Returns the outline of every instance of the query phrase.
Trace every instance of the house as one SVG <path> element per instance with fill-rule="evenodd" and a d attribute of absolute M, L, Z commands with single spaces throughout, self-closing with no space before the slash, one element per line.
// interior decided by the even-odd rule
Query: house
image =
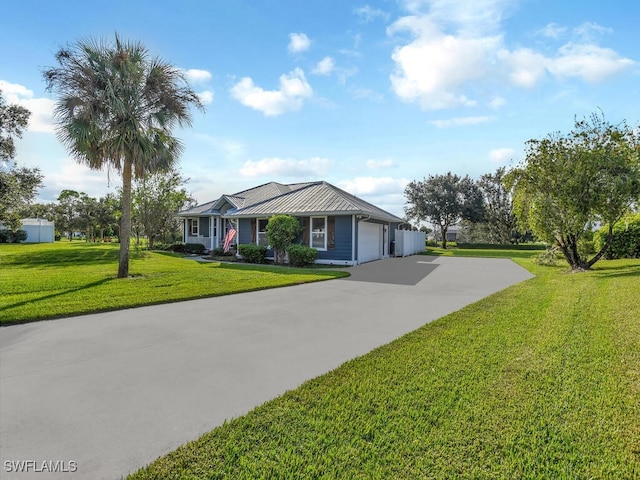
<path fill-rule="evenodd" d="M 223 195 L 215 200 L 178 213 L 184 220 L 184 234 L 183 239 L 185 243 L 200 243 L 210 250 L 222 247 L 227 232 L 233 228 L 238 233 L 233 243 L 268 245 L 266 226 L 270 217 L 279 214 L 288 214 L 299 218 L 302 231 L 296 242 L 318 249 L 318 263 L 353 265 L 390 256 L 397 226 L 404 223 L 402 219 L 331 184 L 323 181 L 290 184 L 268 183 L 230 195 Z"/>

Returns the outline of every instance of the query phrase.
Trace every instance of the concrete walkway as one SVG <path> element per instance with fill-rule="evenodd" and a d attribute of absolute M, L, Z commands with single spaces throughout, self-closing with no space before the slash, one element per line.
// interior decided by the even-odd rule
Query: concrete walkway
<path fill-rule="evenodd" d="M 510 260 L 414 256 L 375 262 L 352 268 L 351 278 L 313 284 L 6 327 L 0 329 L 0 478 L 21 478 L 118 479 L 230 419 L 236 417 L 298 385 L 444 315 L 532 276 Z M 76 473 L 9 473 L 7 462 L 36 461 L 36 468 L 42 470 L 42 461 L 60 462 L 58 468 L 76 466 Z"/>

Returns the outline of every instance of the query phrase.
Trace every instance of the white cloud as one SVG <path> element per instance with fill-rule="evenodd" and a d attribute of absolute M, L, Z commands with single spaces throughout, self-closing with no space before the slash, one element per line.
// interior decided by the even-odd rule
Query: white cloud
<path fill-rule="evenodd" d="M 311 41 L 307 35 L 303 33 L 290 33 L 289 36 L 290 41 L 288 45 L 288 51 L 291 53 L 298 53 L 303 52 L 309 49 L 311 45 Z"/>
<path fill-rule="evenodd" d="M 204 105 L 208 105 L 212 103 L 214 99 L 214 92 L 209 90 L 204 90 L 206 91 L 198 92 L 197 94 L 200 100 Z"/>
<path fill-rule="evenodd" d="M 333 164 L 333 160 L 317 157 L 305 160 L 301 160 L 277 158 L 265 158 L 258 161 L 246 161 L 239 171 L 240 175 L 247 177 L 272 177 L 274 176 L 300 178 L 319 177 L 327 174 Z"/>
<path fill-rule="evenodd" d="M 372 169 L 380 169 L 393 168 L 397 166 L 393 160 L 391 159 L 378 160 L 374 160 L 370 159 L 371 160 L 367 160 L 366 164 L 367 168 Z"/>
<path fill-rule="evenodd" d="M 486 75 L 491 54 L 500 44 L 502 36 L 484 36 L 480 37 L 456 36 L 443 33 L 429 16 L 423 17 L 403 17 L 390 27 L 389 32 L 394 33 L 407 30 L 416 37 L 412 42 L 394 49 L 392 58 L 396 64 L 395 72 L 390 76 L 393 89 L 400 98 L 409 102 L 416 101 L 425 109 L 440 109 L 461 106 L 472 106 L 476 104 L 475 100 L 468 98 L 464 91 L 467 84 Z"/>
<path fill-rule="evenodd" d="M 584 43 L 589 43 L 593 42 L 595 38 L 599 37 L 604 34 L 609 34 L 614 31 L 610 28 L 604 27 L 596 23 L 592 22 L 584 22 L 584 23 L 573 29 L 573 33 Z"/>
<path fill-rule="evenodd" d="M 522 48 L 511 52 L 504 50 L 498 51 L 498 58 L 503 61 L 510 71 L 509 76 L 511 83 L 519 87 L 530 88 L 534 87 L 544 77 L 549 60 L 544 55 L 527 48 Z"/>
<path fill-rule="evenodd" d="M 316 65 L 312 71 L 312 73 L 319 75 L 323 75 L 327 76 L 331 74 L 335 67 L 335 62 L 333 58 L 329 56 L 325 56 L 321 61 L 319 61 Z"/>
<path fill-rule="evenodd" d="M 489 152 L 489 158 L 492 162 L 499 163 L 505 163 L 512 159 L 515 153 L 515 150 L 510 148 L 500 148 L 498 149 L 494 149 Z"/>
<path fill-rule="evenodd" d="M 419 104 L 424 110 L 433 110 L 477 105 L 481 99 L 473 97 L 480 92 L 493 98 L 500 87 L 495 81 L 505 80 L 518 87 L 533 88 L 547 76 L 557 79 L 576 78 L 589 83 L 602 81 L 637 64 L 633 60 L 621 57 L 616 51 L 598 46 L 592 38 L 612 31 L 595 23 L 584 23 L 570 32 L 565 28 L 552 23 L 534 33 L 540 36 L 556 39 L 568 32 L 574 38 L 551 55 L 526 46 L 511 49 L 506 46 L 502 22 L 508 15 L 514 3 L 507 0 L 405 0 L 400 3 L 412 14 L 398 19 L 388 27 L 387 34 L 402 38 L 391 54 L 396 67 L 390 78 L 393 91 L 402 100 Z M 409 34 L 409 40 L 400 34 Z M 492 100 L 482 100 L 490 105 Z"/>
<path fill-rule="evenodd" d="M 47 98 L 34 98 L 34 92 L 21 85 L 10 83 L 0 79 L 0 89 L 5 97 L 7 103 L 19 105 L 27 109 L 31 112 L 29 119 L 28 130 L 35 132 L 53 133 L 55 130 L 54 115 L 55 101 Z"/>
<path fill-rule="evenodd" d="M 337 183 L 339 187 L 357 196 L 365 196 L 382 195 L 403 193 L 405 187 L 410 181 L 404 178 L 382 177 L 372 177 L 358 177 L 352 180 L 346 180 Z"/>
<path fill-rule="evenodd" d="M 633 60 L 626 58 L 622 58 L 613 50 L 589 44 L 577 44 L 569 43 L 560 48 L 558 57 L 548 62 L 548 69 L 554 76 L 562 78 L 571 77 L 578 77 L 589 83 L 595 83 L 617 74 L 627 69 L 635 64 Z"/>
<path fill-rule="evenodd" d="M 429 122 L 439 128 L 445 128 L 478 124 L 485 123 L 492 121 L 494 117 L 486 116 L 475 116 L 471 117 L 459 117 L 443 120 L 436 120 Z"/>
<path fill-rule="evenodd" d="M 211 73 L 205 70 L 197 69 L 184 69 L 183 72 L 188 81 L 192 83 L 204 83 L 212 79 Z"/>
<path fill-rule="evenodd" d="M 238 83 L 231 88 L 230 92 L 232 96 L 246 106 L 262 112 L 265 116 L 276 116 L 288 111 L 298 110 L 302 105 L 304 99 L 312 96 L 313 90 L 307 81 L 303 71 L 299 67 L 287 74 L 280 75 L 279 84 L 280 88 L 277 90 L 265 90 L 255 85 L 252 79 L 249 77 L 242 78 Z"/>
<path fill-rule="evenodd" d="M 542 36 L 555 39 L 559 38 L 567 32 L 567 28 L 563 26 L 558 25 L 554 23 L 549 23 L 544 27 L 536 32 L 536 35 Z"/>
<path fill-rule="evenodd" d="M 354 8 L 353 13 L 361 17 L 366 22 L 371 22 L 377 19 L 387 20 L 389 18 L 389 14 L 379 9 L 373 8 L 368 5 L 363 6 L 358 8 Z"/>

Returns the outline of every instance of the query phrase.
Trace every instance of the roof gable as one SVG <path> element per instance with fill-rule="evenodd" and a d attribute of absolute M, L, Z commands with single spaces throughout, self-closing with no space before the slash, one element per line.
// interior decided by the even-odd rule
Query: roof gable
<path fill-rule="evenodd" d="M 366 215 L 378 220 L 402 223 L 402 219 L 325 181 L 317 181 L 283 185 L 274 181 L 230 195 L 223 195 L 218 199 L 179 213 L 183 216 L 192 215 L 220 214 L 231 217 L 245 217 L 268 216 L 279 214 L 308 215 L 324 215 L 349 214 Z"/>

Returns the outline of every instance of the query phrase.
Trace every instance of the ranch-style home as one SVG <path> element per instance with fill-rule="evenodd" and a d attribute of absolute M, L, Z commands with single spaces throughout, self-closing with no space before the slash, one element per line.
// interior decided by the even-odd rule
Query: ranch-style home
<path fill-rule="evenodd" d="M 251 244 L 268 245 L 266 226 L 270 217 L 279 214 L 288 214 L 299 218 L 302 231 L 296 242 L 318 249 L 318 263 L 354 265 L 387 257 L 391 254 L 396 229 L 404 220 L 325 181 L 292 184 L 268 183 L 230 195 L 224 195 L 213 201 L 182 211 L 178 215 L 184 219 L 184 234 L 183 239 L 185 243 L 200 243 L 210 250 L 223 247 L 228 232 L 233 229 L 236 233 L 232 244 Z"/>

